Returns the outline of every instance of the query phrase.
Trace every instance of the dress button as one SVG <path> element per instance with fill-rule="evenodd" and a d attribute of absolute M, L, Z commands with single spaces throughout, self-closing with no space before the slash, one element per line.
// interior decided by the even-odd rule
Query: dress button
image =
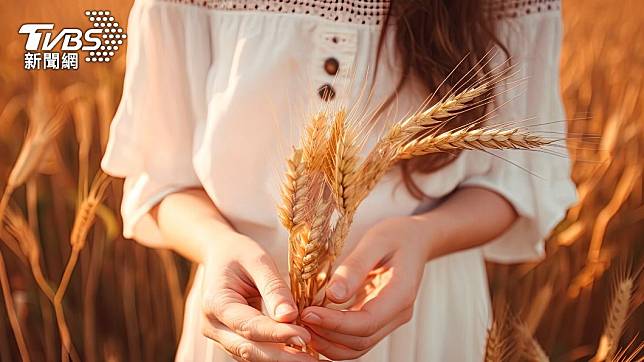
<path fill-rule="evenodd" d="M 339 63 L 337 59 L 330 57 L 332 58 L 327 58 L 324 63 L 324 68 L 325 70 L 329 75 L 333 75 L 337 74 L 339 67 Z"/>
<path fill-rule="evenodd" d="M 318 88 L 318 93 L 322 100 L 328 101 L 332 100 L 335 96 L 335 91 L 331 85 L 327 83 Z"/>

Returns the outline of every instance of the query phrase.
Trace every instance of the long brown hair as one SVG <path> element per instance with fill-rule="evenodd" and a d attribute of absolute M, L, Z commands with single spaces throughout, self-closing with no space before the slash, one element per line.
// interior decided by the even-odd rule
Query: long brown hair
<path fill-rule="evenodd" d="M 439 99 L 460 81 L 459 85 L 471 86 L 491 70 L 486 62 L 482 61 L 491 48 L 496 45 L 507 55 L 508 53 L 495 34 L 495 20 L 488 12 L 485 5 L 486 0 L 392 0 L 380 41 L 381 49 L 388 22 L 395 18 L 396 23 L 396 48 L 402 64 L 400 80 L 396 89 L 396 94 L 410 77 L 415 77 L 431 92 L 436 92 L 435 99 Z M 430 174 L 456 159 L 457 154 L 437 153 L 401 162 L 403 180 L 406 187 L 413 196 L 420 199 L 425 196 L 421 189 L 416 185 L 411 176 L 415 172 Z M 444 129 L 448 130 L 461 126 L 466 122 L 484 116 L 485 107 L 477 107 L 470 110 L 463 116 L 450 120 Z M 471 69 L 476 76 L 472 78 L 465 77 Z"/>

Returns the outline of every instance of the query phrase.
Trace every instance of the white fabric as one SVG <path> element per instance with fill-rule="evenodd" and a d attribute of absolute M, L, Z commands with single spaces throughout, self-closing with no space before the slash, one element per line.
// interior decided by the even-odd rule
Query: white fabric
<path fill-rule="evenodd" d="M 379 67 L 374 67 L 380 27 L 376 25 L 335 22 L 326 18 L 299 13 L 224 10 L 165 1 L 137 0 L 130 15 L 126 78 L 122 100 L 112 125 L 110 141 L 101 166 L 112 175 L 126 178 L 122 210 L 125 236 L 153 246 L 162 244 L 160 234 L 147 212 L 166 195 L 186 187 L 201 185 L 238 230 L 263 244 L 286 276 L 286 234 L 279 224 L 276 213 L 280 177 L 291 145 L 296 143 L 308 114 L 326 107 L 335 109 L 344 104 L 364 111 L 372 109 L 391 93 L 398 77 L 393 32 L 387 33 Z M 425 192 L 436 201 L 463 185 L 477 185 L 493 189 L 511 201 L 521 217 L 506 233 L 483 248 L 456 253 L 428 263 L 415 306 L 415 316 L 360 360 L 365 361 L 481 361 L 490 311 L 483 257 L 509 263 L 538 258 L 543 254 L 543 239 L 575 199 L 567 159 L 538 152 L 513 151 L 491 154 L 467 150 L 455 162 L 433 174 L 415 177 Z M 549 11 L 500 20 L 498 32 L 519 71 L 515 78 L 528 80 L 500 95 L 499 105 L 510 99 L 490 122 L 531 119 L 523 125 L 561 121 L 564 117 L 558 89 L 558 62 L 561 31 L 559 11 Z M 413 199 L 400 183 L 399 171 L 394 170 L 380 183 L 360 208 L 344 252 L 348 252 L 365 230 L 382 218 L 413 213 L 432 206 Z M 200 335 L 201 270 L 187 301 L 185 323 L 177 361 L 229 361 L 228 357 L 211 341 Z M 390 118 L 398 119 L 416 108 L 427 95 L 411 82 L 400 94 Z M 320 99 L 316 88 L 325 83 L 332 83 L 337 95 L 330 103 Z M 329 56 L 339 60 L 340 71 L 335 79 L 324 71 L 323 62 Z M 536 128 L 563 134 L 565 122 L 555 122 Z"/>

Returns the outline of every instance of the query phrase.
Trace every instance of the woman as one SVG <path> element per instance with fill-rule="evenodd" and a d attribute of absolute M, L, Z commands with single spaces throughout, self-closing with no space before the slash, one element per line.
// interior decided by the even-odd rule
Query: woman
<path fill-rule="evenodd" d="M 509 57 L 515 67 L 509 79 L 496 87 L 496 108 L 473 110 L 474 114 L 449 124 L 450 128 L 484 115 L 487 123 L 527 120 L 523 125 L 542 125 L 537 130 L 564 133 L 563 114 L 558 89 L 558 60 L 561 32 L 558 1 L 478 0 L 374 1 L 340 0 L 282 1 L 252 0 L 137 0 L 130 16 L 127 67 L 123 97 L 112 126 L 110 141 L 102 166 L 109 173 L 126 179 L 122 208 L 125 235 L 150 246 L 171 249 L 200 264 L 189 298 L 177 361 L 222 361 L 230 359 L 257 361 L 312 361 L 311 357 L 288 346 L 309 343 L 324 356 L 333 360 L 390 361 L 480 361 L 491 316 L 484 261 L 519 262 L 542 256 L 542 241 L 575 198 L 567 160 L 536 152 L 463 152 L 459 155 L 432 156 L 401 164 L 385 177 L 362 205 L 326 293 L 330 300 L 346 308 L 310 307 L 300 314 L 306 328 L 290 324 L 298 315 L 287 285 L 286 236 L 276 216 L 280 174 L 291 144 L 298 143 L 299 133 L 312 111 L 350 106 L 375 115 L 367 145 L 375 141 L 378 127 L 411 113 L 434 91 L 442 95 L 471 69 L 477 75 L 502 67 L 503 59 L 486 62 L 491 48 Z M 363 297 L 374 273 L 376 288 Z"/>

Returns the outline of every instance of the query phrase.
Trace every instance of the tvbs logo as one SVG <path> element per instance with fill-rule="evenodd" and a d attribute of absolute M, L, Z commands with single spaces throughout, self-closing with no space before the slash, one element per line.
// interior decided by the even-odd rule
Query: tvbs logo
<path fill-rule="evenodd" d="M 56 31 L 54 23 L 31 23 L 23 24 L 19 30 L 20 34 L 26 35 L 24 64 L 25 70 L 48 69 L 78 69 L 79 64 L 79 53 L 83 52 L 85 62 L 109 62 L 123 44 L 127 36 L 124 30 L 108 10 L 89 10 L 84 13 L 93 26 L 89 29 L 83 30 L 76 28 L 66 28 Z M 53 51 L 57 48 L 61 51 Z"/>

